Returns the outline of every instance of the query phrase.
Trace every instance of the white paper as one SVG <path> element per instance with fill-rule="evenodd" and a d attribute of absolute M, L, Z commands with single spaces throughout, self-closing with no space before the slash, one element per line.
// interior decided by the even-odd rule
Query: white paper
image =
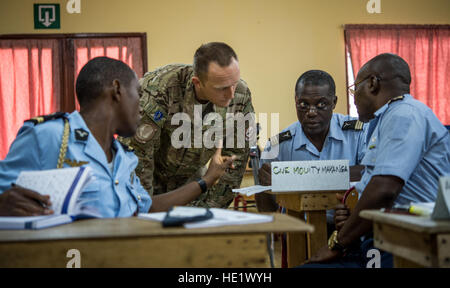
<path fill-rule="evenodd" d="M 157 212 L 155 213 L 140 213 L 138 214 L 138 218 L 145 219 L 145 220 L 149 220 L 153 221 L 162 222 L 165 217 L 167 212 Z"/>
<path fill-rule="evenodd" d="M 253 185 L 255 186 L 251 186 L 237 189 L 232 189 L 232 192 L 239 193 L 243 195 L 250 196 L 255 194 L 258 193 L 270 190 L 272 189 L 272 186 L 267 186 L 257 185 Z"/>
<path fill-rule="evenodd" d="M 188 229 L 193 228 L 218 227 L 218 226 L 235 225 L 251 224 L 273 222 L 273 216 L 260 214 L 237 211 L 230 210 L 217 208 L 211 208 L 210 210 L 213 214 L 213 218 L 203 221 L 196 222 L 190 223 L 185 223 L 183 226 Z M 138 218 L 149 220 L 153 221 L 162 222 L 167 212 L 159 212 L 157 213 L 139 213 Z"/>
<path fill-rule="evenodd" d="M 307 191 L 347 190 L 349 187 L 349 160 L 321 160 L 319 161 L 295 161 L 271 162 L 272 181 L 272 192 Z"/>
<path fill-rule="evenodd" d="M 214 216 L 210 219 L 204 221 L 189 223 L 184 224 L 184 227 L 189 229 L 192 228 L 199 228 L 214 227 L 232 225 L 238 225 L 251 224 L 273 222 L 273 216 L 237 211 L 230 210 L 217 208 L 212 208 L 210 209 Z"/>

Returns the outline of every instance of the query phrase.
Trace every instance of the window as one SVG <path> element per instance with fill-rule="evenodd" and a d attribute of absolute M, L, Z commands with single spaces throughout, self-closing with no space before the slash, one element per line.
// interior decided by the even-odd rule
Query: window
<path fill-rule="evenodd" d="M 364 63 L 379 54 L 387 52 L 397 54 L 407 61 L 410 67 L 412 79 L 411 88 L 411 95 L 431 108 L 443 124 L 450 125 L 450 97 L 450 87 L 447 83 L 450 75 L 450 25 L 345 25 L 345 33 L 347 73 L 348 85 L 353 84 L 358 71 Z M 349 99 L 349 114 L 355 114 L 355 109 L 353 99 Z"/>
<path fill-rule="evenodd" d="M 146 37 L 145 33 L 116 33 L 114 34 L 83 34 L 7 35 L 0 36 L 0 159 L 4 159 L 9 148 L 24 120 L 37 116 L 60 111 L 71 112 L 79 107 L 76 100 L 75 91 L 75 80 L 80 70 L 89 60 L 98 56 L 106 56 L 123 61 L 135 70 L 138 77 L 142 77 L 147 68 L 147 58 Z"/>

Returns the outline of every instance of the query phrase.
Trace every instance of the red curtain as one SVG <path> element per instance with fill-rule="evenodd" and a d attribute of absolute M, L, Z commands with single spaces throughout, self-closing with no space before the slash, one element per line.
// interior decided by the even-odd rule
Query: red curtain
<path fill-rule="evenodd" d="M 443 124 L 450 125 L 450 85 L 447 85 L 450 81 L 450 25 L 345 25 L 345 31 L 346 47 L 350 55 L 355 78 L 361 66 L 376 55 L 387 52 L 396 54 L 406 60 L 410 67 L 412 76 L 411 91 L 412 96 L 421 101 L 431 108 Z"/>
<path fill-rule="evenodd" d="M 29 39 L 25 40 L 12 40 L 2 39 L 0 42 L 0 159 L 4 159 L 9 148 L 24 120 L 40 115 L 52 113 L 58 111 L 60 107 L 59 98 L 60 92 L 60 57 L 58 41 L 54 40 Z"/>
<path fill-rule="evenodd" d="M 137 37 L 127 37 L 119 38 L 113 37 L 115 38 L 94 38 L 76 39 L 74 40 L 75 62 L 75 74 L 74 84 L 78 75 L 83 66 L 90 60 L 96 57 L 105 56 L 122 61 L 129 65 L 137 74 L 140 79 L 144 75 L 142 57 L 142 47 L 141 38 Z M 76 109 L 79 110 L 79 105 L 77 99 L 75 99 Z"/>

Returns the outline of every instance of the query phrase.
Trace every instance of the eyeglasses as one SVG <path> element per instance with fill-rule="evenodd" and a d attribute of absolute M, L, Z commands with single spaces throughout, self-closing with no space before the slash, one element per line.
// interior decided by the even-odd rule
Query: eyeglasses
<path fill-rule="evenodd" d="M 347 87 L 348 91 L 350 96 L 354 96 L 355 94 L 356 88 L 357 90 L 357 85 L 358 85 L 370 78 L 370 77 L 374 75 L 370 75 L 368 76 L 362 80 Z M 380 77 L 376 76 L 376 79 L 379 81 L 383 80 Z M 352 86 L 356 87 L 353 89 L 351 89 Z"/>
<path fill-rule="evenodd" d="M 315 105 L 310 105 L 307 103 L 303 101 L 299 100 L 296 99 L 296 106 L 297 110 L 304 112 L 308 112 L 312 109 L 316 110 L 317 111 L 325 111 L 329 110 L 332 105 L 332 103 L 328 103 L 327 101 L 321 101 L 319 102 Z"/>

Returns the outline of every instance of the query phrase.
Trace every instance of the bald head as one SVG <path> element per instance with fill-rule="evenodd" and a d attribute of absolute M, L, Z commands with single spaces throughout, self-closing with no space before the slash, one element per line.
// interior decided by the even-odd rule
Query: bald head
<path fill-rule="evenodd" d="M 409 89 L 411 82 L 411 75 L 408 63 L 403 59 L 399 56 L 394 54 L 388 53 L 384 53 L 379 55 L 378 55 L 367 62 L 360 70 L 361 78 L 364 78 L 370 75 L 377 75 L 383 80 L 393 85 L 397 88 L 401 88 L 403 90 L 407 93 L 409 93 Z"/>

